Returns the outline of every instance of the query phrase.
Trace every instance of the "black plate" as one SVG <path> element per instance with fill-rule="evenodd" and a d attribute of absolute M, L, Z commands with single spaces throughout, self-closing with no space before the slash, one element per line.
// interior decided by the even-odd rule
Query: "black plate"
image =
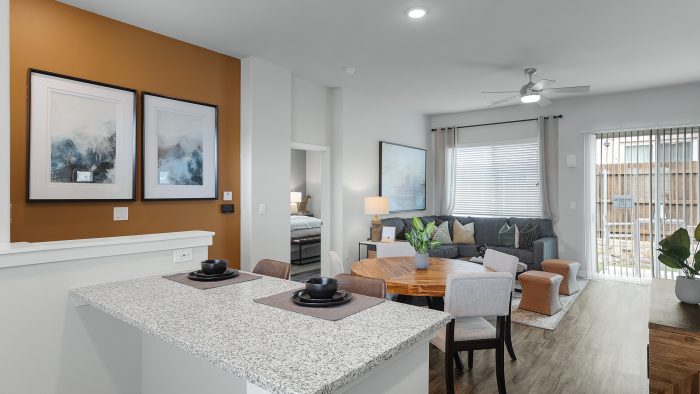
<path fill-rule="evenodd" d="M 239 272 L 236 270 L 227 270 L 227 272 L 221 275 L 214 275 L 202 276 L 198 275 L 196 271 L 188 274 L 188 279 L 196 281 L 218 281 L 233 278 L 239 275 Z"/>
<path fill-rule="evenodd" d="M 228 276 L 235 272 L 236 274 L 238 270 L 232 269 L 227 269 L 224 273 L 218 274 L 207 274 L 200 270 L 192 272 L 191 274 L 195 275 L 198 277 L 211 278 L 215 277 Z"/>
<path fill-rule="evenodd" d="M 292 301 L 297 305 L 307 307 L 330 307 L 335 306 L 342 305 L 348 302 L 352 299 L 352 293 L 343 292 L 344 294 L 342 298 L 338 299 L 331 299 L 331 301 L 321 302 L 313 302 L 305 301 L 300 298 L 299 293 L 306 291 L 304 290 L 299 290 L 292 295 Z"/>
<path fill-rule="evenodd" d="M 336 293 L 331 297 L 333 298 L 325 299 L 312 298 L 305 289 L 303 289 L 295 293 L 299 298 L 300 302 L 313 303 L 322 303 L 333 302 L 341 300 L 347 295 L 347 292 L 340 290 L 336 291 Z"/>

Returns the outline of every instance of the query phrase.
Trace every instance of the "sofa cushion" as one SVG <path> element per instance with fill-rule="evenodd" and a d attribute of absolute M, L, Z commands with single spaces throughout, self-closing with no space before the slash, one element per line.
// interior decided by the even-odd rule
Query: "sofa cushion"
<path fill-rule="evenodd" d="M 381 220 L 382 226 L 387 227 L 395 227 L 396 231 L 395 238 L 398 240 L 405 240 L 405 233 L 407 229 L 404 222 L 402 218 L 392 217 L 394 218 L 386 218 Z"/>
<path fill-rule="evenodd" d="M 478 251 L 477 250 L 479 246 L 479 245 L 458 244 L 458 251 L 459 257 L 474 257 L 479 255 Z"/>
<path fill-rule="evenodd" d="M 449 245 L 453 243 L 450 234 L 448 226 L 449 225 L 448 221 L 443 221 L 436 229 L 432 237 L 433 240 L 439 242 L 443 245 Z"/>
<path fill-rule="evenodd" d="M 498 235 L 498 245 L 501 246 L 513 248 L 518 248 L 519 244 L 519 231 L 517 225 L 510 225 L 507 223 L 500 228 Z"/>
<path fill-rule="evenodd" d="M 507 220 L 511 224 L 516 224 L 519 229 L 524 228 L 529 224 L 531 224 L 538 227 L 541 237 L 551 237 L 555 236 L 551 219 L 539 218 L 520 218 L 511 217 Z"/>
<path fill-rule="evenodd" d="M 453 236 L 452 238 L 454 243 L 467 244 L 475 245 L 474 232 L 474 223 L 470 223 L 463 225 L 458 221 L 453 221 Z"/>
<path fill-rule="evenodd" d="M 492 218 L 472 217 L 473 223 L 474 223 L 475 237 L 476 244 L 498 245 L 498 233 L 502 226 L 507 222 L 505 218 Z"/>
<path fill-rule="evenodd" d="M 451 258 L 449 259 L 455 258 L 459 256 L 458 251 L 458 246 L 454 245 L 442 245 L 433 249 L 429 250 L 429 255 L 432 257 Z"/>
<path fill-rule="evenodd" d="M 489 249 L 491 249 L 517 257 L 519 258 L 520 262 L 530 265 L 533 263 L 533 252 L 529 250 L 523 249 L 518 249 L 496 246 L 493 247 L 489 246 Z"/>

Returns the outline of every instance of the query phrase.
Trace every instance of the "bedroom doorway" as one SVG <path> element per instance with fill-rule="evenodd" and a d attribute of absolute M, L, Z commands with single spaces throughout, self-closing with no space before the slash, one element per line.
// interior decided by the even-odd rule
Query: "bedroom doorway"
<path fill-rule="evenodd" d="M 330 160 L 328 147 L 296 143 L 292 143 L 291 147 L 290 196 L 290 246 L 291 280 L 303 282 L 312 277 L 321 276 L 322 272 L 329 272 L 324 269 L 329 251 L 330 229 L 329 223 L 330 215 L 330 185 L 329 178 Z"/>

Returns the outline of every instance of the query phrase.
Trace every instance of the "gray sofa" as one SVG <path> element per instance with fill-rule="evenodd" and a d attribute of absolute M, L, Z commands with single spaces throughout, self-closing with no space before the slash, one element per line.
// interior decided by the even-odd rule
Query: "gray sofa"
<path fill-rule="evenodd" d="M 528 265 L 528 269 L 541 270 L 541 261 L 558 257 L 558 242 L 553 230 L 552 220 L 537 218 L 498 218 L 442 216 L 424 216 L 420 218 L 424 224 L 434 221 L 438 224 L 448 220 L 450 234 L 453 238 L 453 226 L 454 220 L 458 220 L 461 224 L 474 223 L 476 245 L 459 244 L 443 245 L 430 251 L 430 255 L 434 257 L 455 258 L 473 257 L 478 255 L 477 248 L 485 243 L 489 248 L 519 257 L 520 261 Z M 529 224 L 538 225 L 541 237 L 533 243 L 532 250 L 526 249 L 518 249 L 499 246 L 498 241 L 498 232 L 505 223 L 514 224 L 520 229 Z M 390 217 L 382 219 L 382 226 L 396 227 L 396 240 L 405 240 L 405 233 L 411 226 L 411 218 Z"/>

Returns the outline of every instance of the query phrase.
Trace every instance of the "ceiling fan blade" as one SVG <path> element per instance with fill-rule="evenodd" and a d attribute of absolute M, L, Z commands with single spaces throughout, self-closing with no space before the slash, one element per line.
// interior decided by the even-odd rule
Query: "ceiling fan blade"
<path fill-rule="evenodd" d="M 546 97 L 544 95 L 540 94 L 540 98 L 538 102 L 537 102 L 539 106 L 544 107 L 551 105 L 551 101 Z"/>
<path fill-rule="evenodd" d="M 519 95 L 515 95 L 501 100 L 496 101 L 489 105 L 488 107 L 492 107 L 499 104 L 506 102 L 516 97 L 519 97 Z"/>
<path fill-rule="evenodd" d="M 532 88 L 534 90 L 542 90 L 555 83 L 557 81 L 546 79 L 542 79 L 533 85 Z"/>
<path fill-rule="evenodd" d="M 574 86 L 566 87 L 550 88 L 546 88 L 545 90 L 550 93 L 585 93 L 589 92 L 590 88 L 590 85 L 586 85 L 584 86 Z"/>
<path fill-rule="evenodd" d="M 485 91 L 480 93 L 491 94 L 497 94 L 514 93 L 519 93 L 519 91 Z"/>

